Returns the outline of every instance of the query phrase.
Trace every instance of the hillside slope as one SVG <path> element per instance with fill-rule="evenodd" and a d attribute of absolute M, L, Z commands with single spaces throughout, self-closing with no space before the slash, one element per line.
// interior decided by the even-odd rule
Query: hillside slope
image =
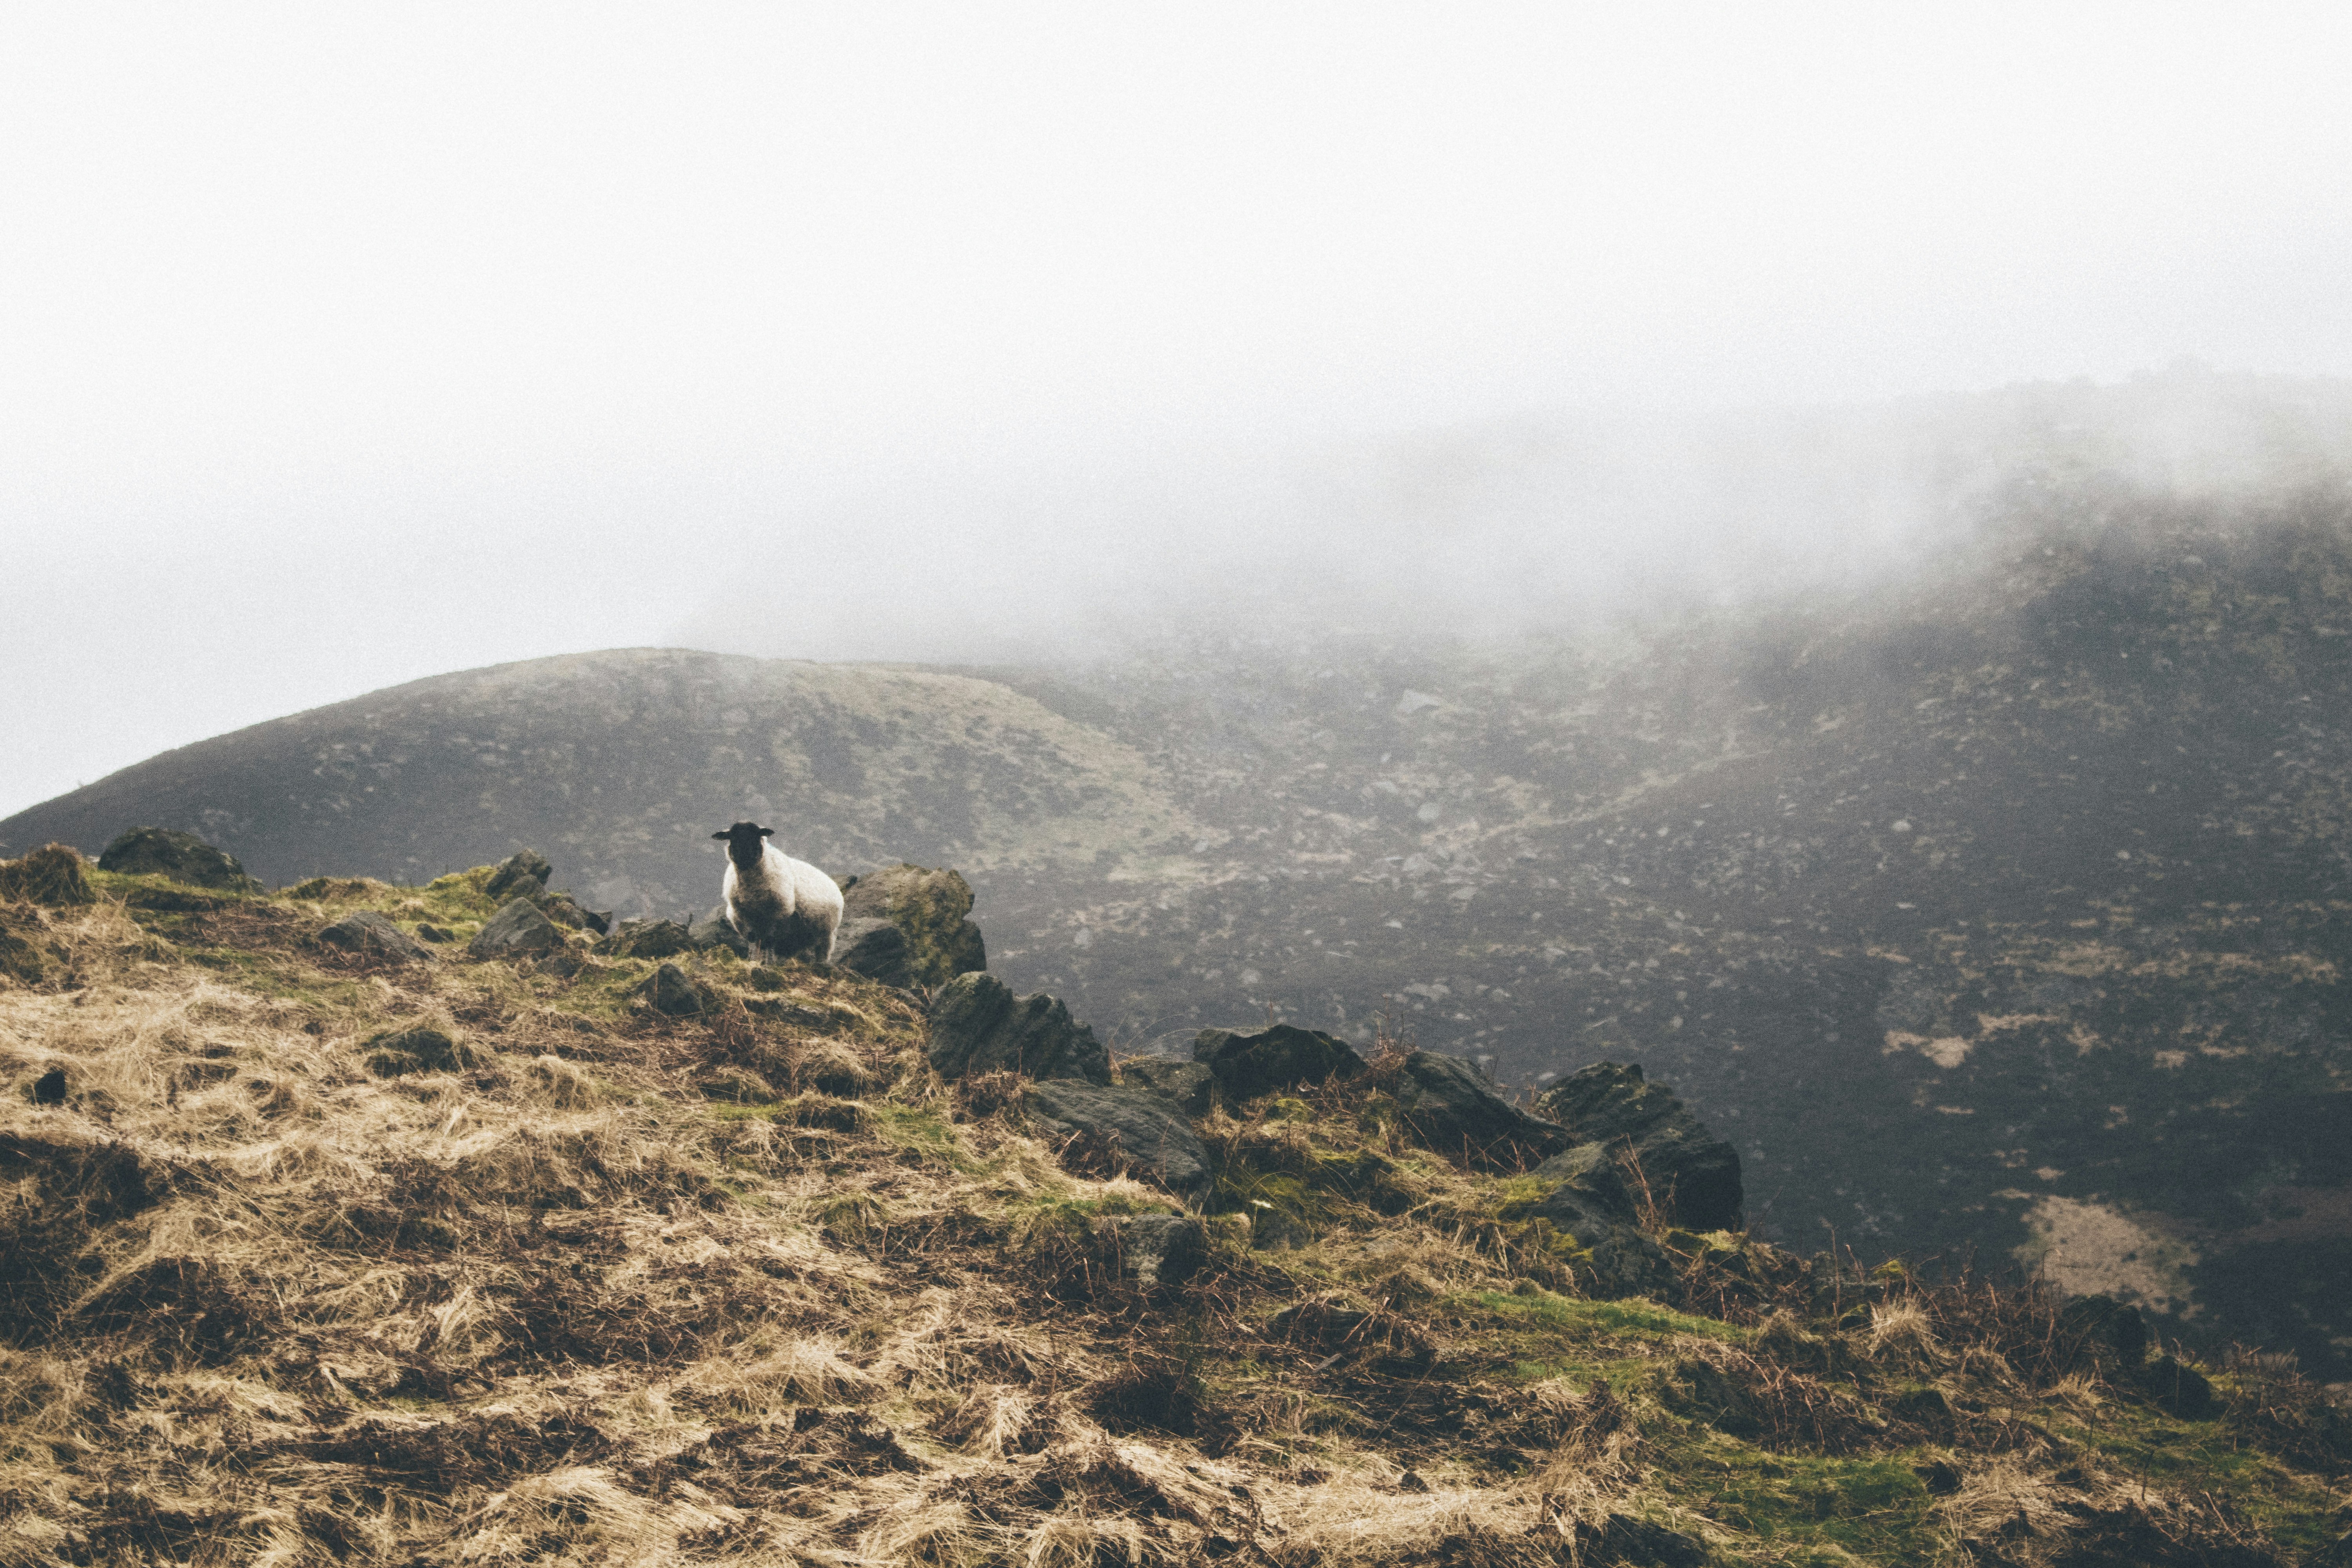
<path fill-rule="evenodd" d="M 918 1000 L 848 975 L 713 959 L 688 975 L 711 1006 L 682 1018 L 646 1005 L 652 963 L 600 953 L 583 934 L 540 961 L 380 963 L 319 946 L 318 931 L 358 908 L 463 939 L 490 915 L 487 867 L 419 888 L 323 879 L 271 897 L 98 875 L 95 903 L 9 907 L 8 927 L 30 956 L 0 988 L 0 1165 L 11 1185 L 0 1278 L 0 1561 L 27 1564 L 155 1562 L 1178 1563 L 1236 1556 L 1278 1564 L 2334 1562 L 2352 1433 L 2300 1379 L 2216 1371 L 2217 1402 L 2102 1317 L 2057 1314 L 2046 1296 L 1809 1264 L 1738 1236 L 1659 1232 L 1677 1264 L 1659 1300 L 1595 1300 L 1576 1252 L 1528 1214 L 1539 1179 L 1461 1169 L 1404 1136 L 1376 1067 L 1359 1086 L 1223 1107 L 1195 1122 L 1213 1159 L 1204 1256 L 1178 1281 L 1139 1278 L 1122 1240 L 1176 1200 L 1137 1176 L 1089 1174 L 1102 1151 L 1039 1141 L 1003 1080 L 943 1083 L 927 1063 Z"/>

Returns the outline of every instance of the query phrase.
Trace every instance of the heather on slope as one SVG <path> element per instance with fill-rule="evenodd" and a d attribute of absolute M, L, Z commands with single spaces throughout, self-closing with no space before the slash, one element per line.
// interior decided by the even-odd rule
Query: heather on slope
<path fill-rule="evenodd" d="M 2347 1447 L 2341 1415 L 2290 1373 L 2155 1363 L 2116 1318 L 2066 1311 L 2046 1293 L 1805 1260 L 1734 1234 L 1652 1229 L 1669 1270 L 1646 1298 L 1608 1300 L 1591 1255 L 1542 1219 L 1543 1177 L 1461 1165 L 1414 1141 L 1388 1053 L 1357 1079 L 1213 1108 L 1194 1121 L 1214 1182 L 1191 1209 L 1098 1144 L 1042 1137 L 1008 1074 L 942 1081 L 926 1058 L 926 997 L 819 967 L 750 968 L 721 951 L 662 969 L 573 932 L 526 962 L 467 960 L 464 942 L 495 913 L 487 867 L 412 889 L 331 878 L 258 894 L 84 871 L 95 901 L 4 906 L 15 962 L 0 983 L 0 1563 L 1363 1563 L 2297 1562 L 2338 1551 Z M 435 956 L 321 945 L 319 931 L 374 909 Z M 1197 1222 L 1202 1247 L 1179 1270 L 1142 1240 Z"/>

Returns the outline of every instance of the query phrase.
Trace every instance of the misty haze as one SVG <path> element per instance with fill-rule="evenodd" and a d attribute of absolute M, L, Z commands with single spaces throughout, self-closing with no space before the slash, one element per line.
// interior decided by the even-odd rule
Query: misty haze
<path fill-rule="evenodd" d="M 1 395 L 0 616 L 0 1553 L 10 1561 L 1189 1562 L 1244 1552 L 1279 1563 L 2334 1563 L 2352 1421 L 2352 316 L 2341 16 L 2011 12 L 1899 21 L 1862 12 L 1297 11 L 353 15 L 247 9 L 29 24 L 5 65 Z"/>

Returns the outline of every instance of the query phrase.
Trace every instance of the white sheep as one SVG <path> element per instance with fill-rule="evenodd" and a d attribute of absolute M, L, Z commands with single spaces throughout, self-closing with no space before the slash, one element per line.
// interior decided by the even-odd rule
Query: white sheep
<path fill-rule="evenodd" d="M 761 954 L 769 959 L 803 957 L 828 962 L 844 910 L 843 894 L 831 878 L 814 866 L 789 857 L 766 841 L 773 830 L 745 820 L 711 836 L 728 843 L 729 863 L 721 886 L 728 921 Z"/>

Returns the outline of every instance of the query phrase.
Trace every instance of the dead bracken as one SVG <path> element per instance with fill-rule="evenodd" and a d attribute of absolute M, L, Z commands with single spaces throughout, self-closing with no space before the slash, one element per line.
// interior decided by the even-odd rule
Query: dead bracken
<path fill-rule="evenodd" d="M 498 910 L 486 867 L 414 889 L 323 879 L 285 896 L 234 889 L 174 901 L 138 878 L 77 868 L 94 901 L 7 906 L 35 958 L 1 980 L 0 1563 L 2297 1563 L 2338 1551 L 2351 1443 L 2344 1413 L 2280 1364 L 2210 1365 L 2134 1336 L 2137 1316 L 2021 1286 L 1795 1256 L 1734 1233 L 1678 1230 L 1658 1203 L 1642 1241 L 1666 1267 L 1645 1296 L 1612 1299 L 1593 1249 L 1545 1219 L 1547 1177 L 1417 1142 L 1395 1048 L 1359 1073 L 1215 1108 L 1194 1121 L 1214 1183 L 1189 1209 L 1139 1166 L 1034 1127 L 1017 1074 L 944 1083 L 928 1060 L 920 996 L 825 967 L 630 957 L 571 931 L 549 954 L 471 963 L 464 945 Z M 310 940 L 322 922 L 367 907 L 446 934 L 427 962 L 362 962 Z M 677 1016 L 651 1005 L 647 982 L 673 962 L 709 1005 Z"/>

